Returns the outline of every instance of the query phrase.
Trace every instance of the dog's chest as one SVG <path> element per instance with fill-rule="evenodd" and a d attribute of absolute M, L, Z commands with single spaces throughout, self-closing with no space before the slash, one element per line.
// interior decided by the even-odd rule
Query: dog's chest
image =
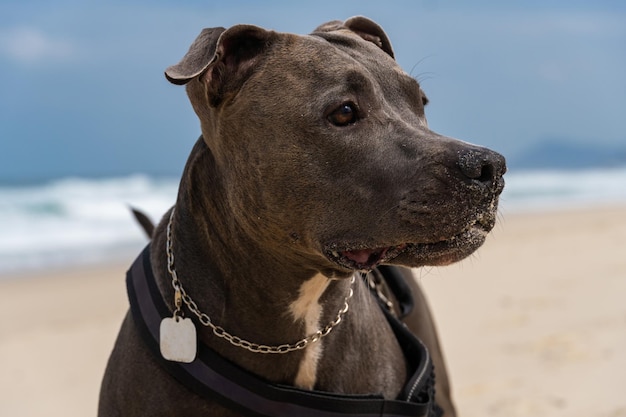
<path fill-rule="evenodd" d="M 313 334 L 319 330 L 322 307 L 320 303 L 320 298 L 328 286 L 330 279 L 320 274 L 318 274 L 303 283 L 300 288 L 298 298 L 289 305 L 289 311 L 296 322 L 303 322 L 306 334 Z M 318 363 L 322 353 L 323 348 L 321 339 L 317 342 L 307 347 L 304 353 L 295 381 L 295 385 L 304 389 L 313 389 L 316 381 Z"/>

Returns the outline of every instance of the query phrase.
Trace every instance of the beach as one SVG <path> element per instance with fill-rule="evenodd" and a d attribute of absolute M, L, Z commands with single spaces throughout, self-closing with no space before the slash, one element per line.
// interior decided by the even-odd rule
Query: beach
<path fill-rule="evenodd" d="M 526 213 L 501 213 L 499 223 L 478 252 L 460 263 L 451 266 L 416 270 L 417 279 L 424 287 L 435 316 L 447 362 L 459 415 L 463 417 L 495 416 L 608 417 L 626 416 L 626 227 L 626 205 Z M 127 306 L 124 280 L 126 269 L 137 254 L 129 252 L 127 261 L 104 266 L 82 266 L 0 277 L 0 416 L 96 416 L 99 383 Z"/>

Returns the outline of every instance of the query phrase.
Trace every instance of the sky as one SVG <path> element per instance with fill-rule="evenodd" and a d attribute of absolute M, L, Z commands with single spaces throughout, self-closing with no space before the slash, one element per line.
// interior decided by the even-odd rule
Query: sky
<path fill-rule="evenodd" d="M 390 37 L 399 65 L 419 80 L 430 100 L 426 113 L 432 130 L 492 148 L 512 157 L 543 141 L 556 139 L 597 146 L 626 146 L 626 2 L 616 1 L 459 1 L 318 1 L 313 2 L 232 0 L 226 1 L 98 1 L 58 0 L 54 2 L 21 0 L 0 2 L 0 183 L 23 183 L 70 176 L 118 176 L 136 173 L 177 176 L 201 130 L 182 87 L 169 84 L 162 75 L 165 68 L 179 61 L 202 28 L 248 23 L 279 31 L 306 34 L 323 22 L 364 14 L 381 25 Z"/>

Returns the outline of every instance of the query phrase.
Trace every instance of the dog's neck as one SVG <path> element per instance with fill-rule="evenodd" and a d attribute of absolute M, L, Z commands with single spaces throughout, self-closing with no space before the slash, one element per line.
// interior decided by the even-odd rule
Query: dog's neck
<path fill-rule="evenodd" d="M 176 255 L 176 272 L 187 293 L 193 298 L 200 311 L 208 315 L 214 324 L 220 326 L 233 335 L 250 342 L 272 346 L 291 344 L 314 334 L 326 324 L 321 321 L 338 313 L 350 288 L 348 280 L 333 281 L 321 274 L 310 276 L 299 276 L 295 273 L 281 274 L 281 269 L 264 263 L 257 257 L 253 267 L 248 259 L 243 260 L 235 267 L 225 270 L 215 267 L 215 258 L 219 259 L 225 255 L 211 245 L 188 244 L 189 240 L 180 237 L 186 233 L 173 231 L 173 244 Z M 199 329 L 203 342 L 224 356 L 253 371 L 277 382 L 290 383 L 302 388 L 312 389 L 316 381 L 317 365 L 322 349 L 322 341 L 312 342 L 305 350 L 283 354 L 261 355 L 244 350 L 215 337 L 209 328 Z M 181 217 L 174 216 L 174 230 L 182 225 L 181 218 L 186 217 L 183 210 Z M 260 249 L 249 248 L 245 253 L 259 253 Z M 202 230 L 204 225 L 195 224 L 191 230 Z"/>
<path fill-rule="evenodd" d="M 277 256 L 268 255 L 268 251 L 245 234 L 238 232 L 236 223 L 224 206 L 220 206 L 214 194 L 220 192 L 219 185 L 204 172 L 201 177 L 188 167 L 182 181 L 174 215 L 172 221 L 172 242 L 178 279 L 197 304 L 200 311 L 207 314 L 213 322 L 237 337 L 256 343 L 273 346 L 294 343 L 315 332 L 334 320 L 343 303 L 351 285 L 349 279 L 331 279 L 314 270 L 304 270 Z M 246 369 L 271 381 L 311 389 L 315 388 L 345 392 L 362 393 L 369 392 L 367 388 L 351 382 L 354 387 L 340 385 L 330 386 L 324 381 L 325 369 L 341 359 L 345 351 L 356 354 L 358 347 L 370 343 L 372 332 L 388 331 L 384 318 L 372 321 L 372 314 L 377 317 L 378 309 L 361 280 L 356 280 L 354 290 L 355 294 L 350 306 L 350 315 L 326 338 L 313 343 L 305 349 L 285 354 L 263 354 L 250 352 L 215 336 L 209 328 L 198 328 L 199 340 L 221 355 Z M 173 308 L 174 295 L 167 267 L 165 217 L 155 234 L 152 252 L 152 260 L 159 287 L 167 303 Z M 404 361 L 396 347 L 391 356 L 399 357 L 393 373 L 402 377 Z M 398 384 L 390 384 L 388 390 L 392 393 L 400 388 L 402 381 Z M 191 160 L 190 164 L 206 167 L 208 162 Z M 199 158 L 207 158 L 207 152 L 191 152 Z M 205 190 L 205 195 L 198 195 L 198 190 Z M 374 356 L 373 361 L 381 361 Z"/>
<path fill-rule="evenodd" d="M 315 332 L 334 319 L 350 288 L 350 279 L 332 280 L 312 270 L 307 271 L 292 267 L 277 256 L 266 256 L 267 252 L 246 235 L 238 232 L 233 216 L 217 203 L 216 194 L 221 192 L 219 184 L 206 173 L 198 173 L 193 165 L 207 167 L 207 152 L 192 152 L 200 159 L 191 163 L 183 177 L 172 223 L 171 239 L 175 258 L 176 273 L 185 290 L 196 302 L 200 311 L 207 314 L 214 323 L 237 337 L 259 344 L 274 346 L 294 343 Z M 253 353 L 215 337 L 210 329 L 197 327 L 201 341 L 220 354 L 247 369 L 272 381 L 296 385 L 303 388 L 313 388 L 315 383 L 316 365 L 321 354 L 322 341 L 316 342 L 306 349 L 286 354 L 265 354 Z M 156 234 L 152 256 L 162 294 L 171 308 L 174 299 L 170 276 L 167 271 L 165 220 Z M 199 195 L 197 190 L 206 190 L 206 195 Z M 198 181 L 204 181 L 203 187 L 198 186 Z"/>

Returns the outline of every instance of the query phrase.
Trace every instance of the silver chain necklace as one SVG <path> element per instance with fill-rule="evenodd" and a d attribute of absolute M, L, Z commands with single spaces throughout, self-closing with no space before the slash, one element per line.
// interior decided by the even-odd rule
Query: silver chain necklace
<path fill-rule="evenodd" d="M 210 328 L 217 337 L 224 339 L 234 346 L 242 348 L 254 353 L 281 354 L 304 349 L 310 344 L 314 343 L 326 336 L 341 322 L 343 317 L 347 312 L 349 308 L 349 301 L 353 295 L 353 288 L 355 281 L 355 275 L 351 278 L 349 291 L 344 300 L 342 308 L 339 310 L 335 318 L 322 329 L 294 343 L 277 345 L 272 346 L 254 343 L 233 335 L 220 326 L 214 324 L 208 315 L 200 311 L 197 305 L 184 289 L 177 276 L 176 270 L 174 266 L 174 257 L 172 241 L 172 224 L 175 208 L 173 208 L 170 215 L 167 227 L 167 238 L 166 245 L 167 263 L 168 271 L 172 278 L 172 285 L 175 291 L 175 305 L 174 318 L 182 317 L 182 303 L 184 302 L 190 311 L 195 314 L 202 325 Z"/>

